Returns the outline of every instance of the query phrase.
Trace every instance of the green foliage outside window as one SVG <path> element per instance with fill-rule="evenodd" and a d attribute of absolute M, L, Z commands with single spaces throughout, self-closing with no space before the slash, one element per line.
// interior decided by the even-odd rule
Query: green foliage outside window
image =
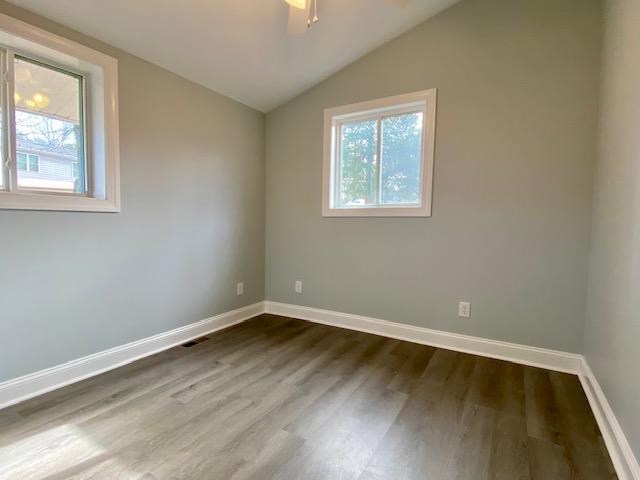
<path fill-rule="evenodd" d="M 364 205 L 376 203 L 376 193 L 377 171 L 376 162 L 377 140 L 377 122 L 374 120 L 342 125 L 340 188 L 340 204 L 345 205 Z"/>
<path fill-rule="evenodd" d="M 383 117 L 380 122 L 381 132 L 378 132 L 378 120 L 371 120 L 342 124 L 340 132 L 340 160 L 339 203 L 344 206 L 387 204 L 419 204 L 421 191 L 420 178 L 423 116 L 421 112 L 405 114 Z M 380 141 L 381 163 L 377 160 L 378 141 Z M 381 166 L 380 187 L 378 192 L 378 170 Z"/>
<path fill-rule="evenodd" d="M 421 186 L 420 180 L 422 130 L 422 113 L 414 113 L 384 118 L 382 122 L 382 152 L 381 199 L 383 204 L 419 203 Z"/>

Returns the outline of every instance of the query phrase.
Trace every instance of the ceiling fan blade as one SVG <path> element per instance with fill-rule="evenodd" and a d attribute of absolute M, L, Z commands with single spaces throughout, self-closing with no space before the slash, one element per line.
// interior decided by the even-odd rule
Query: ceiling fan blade
<path fill-rule="evenodd" d="M 301 35 L 305 33 L 307 29 L 307 21 L 309 14 L 310 2 L 306 2 L 306 5 L 304 9 L 300 9 L 289 5 L 288 14 L 288 25 L 287 30 L 290 35 Z"/>
<path fill-rule="evenodd" d="M 296 8 L 305 10 L 304 9 L 306 8 L 307 0 L 285 0 L 286 3 Z"/>
<path fill-rule="evenodd" d="M 409 1 L 410 0 L 386 0 L 387 3 L 394 5 L 401 8 L 405 8 L 408 5 Z"/>

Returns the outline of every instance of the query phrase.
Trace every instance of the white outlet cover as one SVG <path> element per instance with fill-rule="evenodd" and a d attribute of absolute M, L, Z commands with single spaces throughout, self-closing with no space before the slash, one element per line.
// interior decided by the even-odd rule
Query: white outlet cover
<path fill-rule="evenodd" d="M 298 293 L 302 293 L 302 281 L 298 280 L 296 281 L 295 282 L 295 292 Z"/>
<path fill-rule="evenodd" d="M 243 295 L 244 291 L 244 283 L 242 282 L 238 282 L 237 285 L 237 295 Z"/>
<path fill-rule="evenodd" d="M 459 309 L 458 313 L 459 317 L 466 318 L 470 318 L 470 313 L 471 303 L 469 302 L 459 302 Z"/>

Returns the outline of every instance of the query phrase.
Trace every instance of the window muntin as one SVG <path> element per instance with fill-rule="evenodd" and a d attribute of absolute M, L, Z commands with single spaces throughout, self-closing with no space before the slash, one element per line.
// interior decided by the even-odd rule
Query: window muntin
<path fill-rule="evenodd" d="M 435 117 L 435 89 L 419 92 L 325 110 L 325 157 L 323 199 L 323 216 L 430 216 Z"/>

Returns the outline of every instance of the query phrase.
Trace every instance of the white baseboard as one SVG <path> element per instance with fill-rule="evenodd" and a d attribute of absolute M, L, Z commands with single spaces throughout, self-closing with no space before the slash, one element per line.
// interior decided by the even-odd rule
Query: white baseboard
<path fill-rule="evenodd" d="M 609 452 L 616 471 L 620 480 L 640 480 L 640 466 L 616 417 L 587 361 L 583 357 L 581 373 L 579 377 Z"/>
<path fill-rule="evenodd" d="M 582 355 L 470 336 L 392 322 L 379 319 L 344 313 L 270 301 L 265 301 L 265 311 L 268 313 L 297 318 L 323 324 L 350 329 L 383 336 L 447 349 L 456 351 L 484 356 L 552 370 L 576 374 L 580 372 Z"/>
<path fill-rule="evenodd" d="M 245 321 L 264 312 L 264 302 L 258 303 L 220 314 L 192 324 L 78 359 L 54 367 L 0 383 L 0 409 L 79 381 L 119 367 L 145 357 L 184 343 L 194 339 Z"/>

